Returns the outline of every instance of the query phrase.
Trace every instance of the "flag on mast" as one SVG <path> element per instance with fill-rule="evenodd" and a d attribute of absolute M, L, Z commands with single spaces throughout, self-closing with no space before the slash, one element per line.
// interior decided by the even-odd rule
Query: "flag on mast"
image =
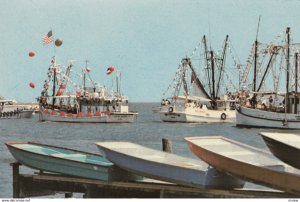
<path fill-rule="evenodd" d="M 50 30 L 42 39 L 44 45 L 46 45 L 52 42 L 53 40 L 52 30 Z"/>

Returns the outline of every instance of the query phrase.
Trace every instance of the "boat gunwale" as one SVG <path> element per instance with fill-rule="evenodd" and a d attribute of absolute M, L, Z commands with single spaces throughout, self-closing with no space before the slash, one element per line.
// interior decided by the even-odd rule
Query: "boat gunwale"
<path fill-rule="evenodd" d="M 5 142 L 5 143 L 7 147 L 11 147 L 17 150 L 28 153 L 49 158 L 52 158 L 61 160 L 74 162 L 87 165 L 87 164 L 90 165 L 108 168 L 111 167 L 115 166 L 112 162 L 107 159 L 106 160 L 112 165 L 102 165 L 89 162 L 85 162 L 79 161 L 72 159 L 65 158 L 57 156 L 49 155 L 42 154 L 20 148 L 13 146 L 15 144 L 31 144 L 41 146 L 53 147 L 54 148 L 72 151 L 78 153 L 80 153 L 86 155 L 90 155 L 100 157 L 105 159 L 104 157 L 98 154 L 88 152 L 72 149 L 56 146 L 34 142 L 28 141 L 23 141 L 25 142 L 19 141 L 12 141 L 8 142 Z"/>
<path fill-rule="evenodd" d="M 202 172 L 206 172 L 208 169 L 206 168 L 205 170 L 195 169 L 187 167 L 185 167 L 178 165 L 168 164 L 164 162 L 161 162 L 150 160 L 145 159 L 141 157 L 131 156 L 133 155 L 123 153 L 106 147 L 103 149 L 106 149 L 124 156 L 126 156 L 126 158 L 135 159 L 137 159 L 144 162 L 150 162 L 158 165 L 162 165 L 170 167 L 175 167 L 173 168 L 179 167 L 185 169 L 193 170 Z M 207 163 L 201 160 L 200 161 L 199 160 L 186 157 L 184 157 L 171 153 L 165 152 L 166 154 L 170 155 L 174 155 L 180 157 L 189 159 L 201 162 L 200 166 L 207 166 L 205 165 L 201 165 L 201 164 L 207 164 L 208 167 L 209 165 Z M 142 145 L 136 144 L 136 145 L 144 147 L 148 149 L 160 152 L 164 152 L 164 151 L 156 150 Z M 97 141 L 95 144 L 98 146 Z M 102 145 L 101 147 L 103 148 Z M 125 141 L 124 143 L 126 143 Z M 135 144 L 134 142 L 133 144 Z"/>
<path fill-rule="evenodd" d="M 240 109 L 236 109 L 236 113 L 242 114 L 242 115 L 253 118 L 266 120 L 271 121 L 282 122 L 286 120 L 284 119 L 274 119 L 262 117 L 256 116 L 251 115 L 243 113 L 241 109 L 242 108 L 246 108 L 246 110 L 250 110 L 255 111 L 253 110 L 260 111 L 261 111 L 274 114 L 278 114 L 278 113 L 277 112 L 273 112 L 256 109 L 253 109 L 241 106 L 240 105 Z M 287 122 L 298 123 L 300 123 L 300 120 L 287 120 Z M 279 114 L 283 114 L 292 115 L 298 116 L 298 114 L 292 113 L 279 113 Z M 283 127 L 281 128 L 294 129 L 300 129 L 298 128 L 293 128 Z M 264 127 L 262 126 L 256 126 L 259 127 Z M 239 125 L 243 125 L 241 124 L 236 124 Z M 275 127 L 273 128 L 277 128 L 279 127 Z M 270 128 L 269 126 L 268 128 Z"/>
<path fill-rule="evenodd" d="M 294 145 L 288 144 L 285 142 L 280 141 L 269 136 L 264 135 L 265 132 L 259 132 L 259 136 L 260 134 L 264 140 L 265 137 L 274 141 L 279 144 L 281 144 L 288 147 L 291 147 L 297 150 L 300 150 L 300 147 L 295 147 Z M 265 141 L 266 145 L 267 145 L 267 144 Z M 288 133 L 287 134 L 288 136 Z"/>

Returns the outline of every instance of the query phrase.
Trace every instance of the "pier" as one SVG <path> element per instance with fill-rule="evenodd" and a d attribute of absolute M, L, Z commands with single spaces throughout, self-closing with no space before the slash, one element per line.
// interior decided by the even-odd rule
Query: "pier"
<path fill-rule="evenodd" d="M 195 188 L 160 182 L 147 182 L 143 181 L 137 182 L 109 182 L 105 181 L 73 177 L 46 173 L 24 174 L 19 172 L 20 163 L 15 162 L 10 164 L 12 168 L 13 176 L 13 198 L 23 198 L 53 195 L 59 193 L 64 193 L 65 197 L 68 198 L 72 197 L 74 193 L 82 193 L 84 198 L 299 198 L 299 195 L 295 195 L 277 191 L 246 190 L 244 189 L 226 190 L 212 189 L 207 189 Z"/>

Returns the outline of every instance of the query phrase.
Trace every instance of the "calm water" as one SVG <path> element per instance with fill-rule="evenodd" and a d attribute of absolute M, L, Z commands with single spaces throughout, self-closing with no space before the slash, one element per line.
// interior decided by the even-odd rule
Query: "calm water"
<path fill-rule="evenodd" d="M 167 123 L 161 122 L 158 114 L 152 112 L 153 109 L 159 105 L 155 103 L 134 103 L 130 105 L 130 110 L 140 112 L 136 123 L 128 124 L 72 124 L 62 123 L 38 122 L 38 114 L 31 119 L 9 120 L 0 120 L 0 137 L 1 141 L 0 150 L 1 154 L 0 159 L 0 168 L 1 172 L 0 181 L 0 198 L 5 198 L 12 197 L 12 170 L 8 163 L 15 161 L 4 144 L 6 141 L 34 141 L 42 143 L 49 144 L 92 152 L 98 152 L 97 148 L 94 143 L 100 141 L 129 141 L 144 145 L 152 148 L 161 150 L 162 146 L 162 138 L 169 138 L 172 142 L 173 148 L 173 152 L 177 154 L 197 159 L 189 150 L 183 138 L 187 136 L 221 135 L 259 148 L 266 148 L 266 146 L 261 138 L 257 133 L 261 131 L 276 131 L 269 129 L 245 129 L 237 128 L 232 124 L 195 124 L 173 123 Z M 25 168 L 21 165 L 21 172 L 26 172 L 33 173 L 33 170 Z"/>

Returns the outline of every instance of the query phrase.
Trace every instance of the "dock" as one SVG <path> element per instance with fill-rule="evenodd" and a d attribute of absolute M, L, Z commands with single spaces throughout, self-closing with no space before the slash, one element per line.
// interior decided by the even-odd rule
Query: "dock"
<path fill-rule="evenodd" d="M 33 197 L 54 195 L 58 193 L 64 193 L 66 199 L 73 196 L 73 193 L 82 193 L 84 198 L 299 198 L 299 195 L 295 195 L 278 191 L 270 191 L 237 189 L 231 190 L 209 189 L 204 189 L 182 186 L 170 183 L 156 182 L 147 182 L 143 181 L 137 182 L 112 182 L 90 179 L 73 177 L 47 173 L 23 174 L 19 172 L 21 164 L 16 162 L 10 164 L 12 168 L 13 176 L 13 198 L 24 198 Z"/>

